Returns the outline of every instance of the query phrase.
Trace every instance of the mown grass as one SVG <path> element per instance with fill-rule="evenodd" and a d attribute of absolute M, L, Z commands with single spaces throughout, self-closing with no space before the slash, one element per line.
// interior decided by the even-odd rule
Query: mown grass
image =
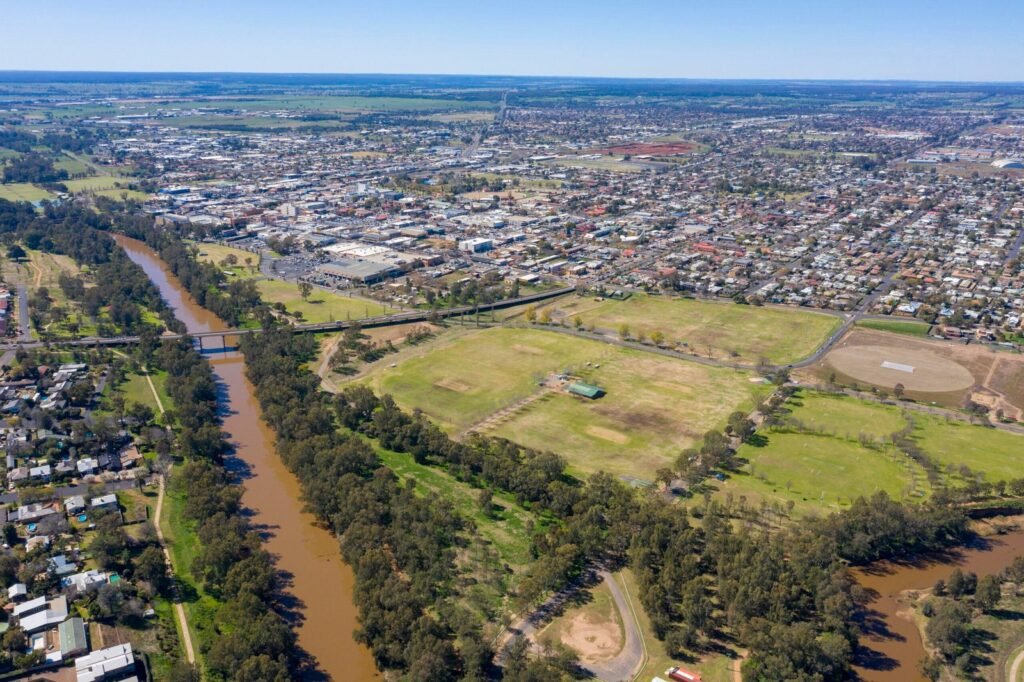
<path fill-rule="evenodd" d="M 866 319 L 857 322 L 856 325 L 864 328 L 887 332 L 907 335 L 924 338 L 928 336 L 930 324 L 915 321 L 893 320 Z"/>
<path fill-rule="evenodd" d="M 0 199 L 4 199 L 14 202 L 22 201 L 31 202 L 54 199 L 57 196 L 46 190 L 29 183 L 8 183 L 6 184 L 0 184 Z"/>
<path fill-rule="evenodd" d="M 751 382 L 752 373 L 710 367 L 642 352 L 617 348 L 594 367 L 583 366 L 578 372 L 581 377 L 605 390 L 607 395 L 593 401 L 557 391 L 529 406 L 496 429 L 494 434 L 540 450 L 553 450 L 566 458 L 575 473 L 606 472 L 652 480 L 658 468 L 670 466 L 683 449 L 694 444 L 709 430 L 723 428 L 730 413 L 737 410 L 747 413 L 771 391 L 767 385 Z"/>
<path fill-rule="evenodd" d="M 810 505 L 824 508 L 849 506 L 857 497 L 867 497 L 879 491 L 886 491 L 893 499 L 903 499 L 911 496 L 916 465 L 893 447 L 868 447 L 853 441 L 803 433 L 770 432 L 765 435 L 767 442 L 760 446 L 745 444 L 738 450 L 738 456 L 747 462 L 742 471 L 721 488 L 723 493 L 733 492 L 734 499 L 748 490 L 763 498 L 785 503 L 791 500 L 799 506 Z M 923 481 L 924 475 L 921 471 L 916 476 Z"/>
<path fill-rule="evenodd" d="M 915 428 L 912 437 L 923 450 L 944 467 L 956 469 L 964 464 L 974 472 L 982 474 L 989 481 L 1009 480 L 1024 477 L 1024 436 L 993 428 L 945 419 L 936 415 L 913 413 Z"/>
<path fill-rule="evenodd" d="M 587 297 L 569 297 L 550 307 L 553 317 L 569 324 L 578 316 L 585 326 L 616 335 L 625 324 L 630 335 L 650 338 L 657 332 L 663 334 L 667 344 L 685 344 L 685 348 L 696 354 L 755 363 L 763 359 L 773 363 L 788 363 L 811 355 L 841 323 L 839 318 L 826 314 L 797 310 L 739 305 L 728 303 L 635 294 L 625 301 Z"/>
<path fill-rule="evenodd" d="M 388 311 L 380 304 L 366 299 L 349 297 L 314 288 L 308 300 L 303 300 L 297 284 L 280 280 L 263 280 L 256 282 L 265 303 L 283 303 L 290 314 L 301 313 L 304 322 L 314 323 L 334 321 L 355 320 L 381 315 Z"/>
<path fill-rule="evenodd" d="M 887 439 L 890 435 L 903 429 L 908 424 L 899 407 L 860 400 L 847 396 L 805 391 L 797 394 L 787 402 L 787 419 L 799 424 L 806 429 L 823 434 L 851 440 L 858 439 L 862 434 L 876 440 Z"/>
<path fill-rule="evenodd" d="M 261 259 L 259 254 L 222 244 L 204 243 L 192 243 L 195 247 L 199 249 L 198 260 L 213 263 L 227 272 L 234 278 L 250 278 L 259 276 L 259 266 Z M 234 265 L 227 265 L 222 262 L 230 256 L 234 256 L 238 262 Z M 246 259 L 250 260 L 252 266 L 246 266 Z"/>
<path fill-rule="evenodd" d="M 190 568 L 200 549 L 199 540 L 193 524 L 184 519 L 184 492 L 175 489 L 173 477 L 168 481 L 162 517 L 159 521 L 173 559 L 175 576 L 179 584 L 188 623 L 200 656 L 218 635 L 216 628 L 216 614 L 220 604 L 218 600 L 205 592 L 201 585 L 192 578 Z"/>

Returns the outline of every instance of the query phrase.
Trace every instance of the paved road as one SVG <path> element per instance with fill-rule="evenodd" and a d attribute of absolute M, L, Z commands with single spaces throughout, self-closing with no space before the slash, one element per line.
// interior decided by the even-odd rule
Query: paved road
<path fill-rule="evenodd" d="M 28 295 L 28 288 L 25 284 L 20 284 L 17 289 L 18 301 L 18 312 L 19 320 L 20 340 L 24 342 L 32 342 L 31 329 L 31 323 L 29 314 Z"/>
<path fill-rule="evenodd" d="M 625 637 L 623 648 L 615 658 L 600 663 L 583 666 L 596 677 L 607 682 L 616 682 L 632 680 L 643 665 L 646 657 L 643 636 L 636 618 L 635 613 L 615 578 L 606 571 L 601 571 L 600 575 L 610 591 L 616 606 L 621 616 L 624 627 Z"/>
<path fill-rule="evenodd" d="M 623 622 L 625 638 L 622 650 L 612 659 L 594 664 L 581 666 L 595 677 L 606 682 L 619 682 L 632 680 L 645 662 L 647 655 L 642 633 L 630 600 L 613 576 L 603 568 L 596 573 L 608 587 Z M 517 635 L 526 638 L 535 647 L 538 630 L 547 625 L 552 617 L 572 594 L 581 586 L 573 583 L 560 592 L 553 595 L 529 614 L 507 628 L 503 636 L 499 637 L 499 654 L 496 659 L 500 666 L 506 645 L 511 636 Z"/>

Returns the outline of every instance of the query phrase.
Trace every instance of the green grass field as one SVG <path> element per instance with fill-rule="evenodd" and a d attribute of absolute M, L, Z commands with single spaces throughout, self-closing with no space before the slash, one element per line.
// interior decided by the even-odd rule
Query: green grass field
<path fill-rule="evenodd" d="M 380 367 L 365 380 L 377 393 L 391 393 L 403 408 L 418 408 L 450 429 L 459 430 L 469 427 L 495 412 L 538 391 L 538 382 L 553 373 L 569 369 L 579 370 L 588 361 L 600 362 L 614 354 L 615 350 L 607 345 L 541 331 L 495 328 L 461 335 L 444 337 L 418 350 L 420 354 L 400 362 L 398 368 Z"/>
<path fill-rule="evenodd" d="M 601 470 L 653 480 L 656 469 L 671 463 L 680 451 L 697 440 L 709 429 L 722 427 L 730 411 L 752 409 L 755 400 L 767 394 L 770 387 L 750 381 L 752 374 L 705 366 L 551 332 L 531 329 L 494 328 L 446 336 L 397 358 L 397 368 L 381 364 L 362 380 L 377 392 L 391 394 L 406 409 L 420 409 L 450 431 L 459 432 L 474 427 L 533 448 L 553 451 L 567 458 L 572 471 L 583 474 Z M 565 370 L 604 387 L 608 395 L 594 401 L 539 387 L 538 382 Z M 484 422 L 497 412 L 503 419 Z"/>
<path fill-rule="evenodd" d="M 84 178 L 62 181 L 71 193 L 77 193 L 91 191 L 111 190 L 120 191 L 119 184 L 125 185 L 131 180 L 119 176 L 105 175 L 101 175 Z"/>
<path fill-rule="evenodd" d="M 808 430 L 850 440 L 857 440 L 862 433 L 875 440 L 886 439 L 906 426 L 906 420 L 898 407 L 869 402 L 850 397 L 813 392 L 803 392 L 796 395 L 787 404 L 791 411 L 788 418 Z"/>
<path fill-rule="evenodd" d="M 808 434 L 768 432 L 765 446 L 742 445 L 737 454 L 747 462 L 743 473 L 727 481 L 720 492 L 733 494 L 734 498 L 746 494 L 751 504 L 760 498 L 784 503 L 791 500 L 799 507 L 812 506 L 821 508 L 844 507 L 860 496 L 868 496 L 882 489 L 895 499 L 910 498 L 916 465 L 893 448 L 873 449 L 851 441 Z M 918 472 L 918 480 L 923 480 L 924 472 Z"/>
<path fill-rule="evenodd" d="M 161 410 L 154 396 L 145 375 L 139 374 L 131 374 L 123 384 L 117 388 L 123 393 L 126 403 L 138 402 L 148 406 L 158 415 Z M 163 371 L 154 371 L 150 376 L 164 410 L 173 410 L 173 405 L 169 396 L 166 391 L 167 373 Z"/>
<path fill-rule="evenodd" d="M 34 202 L 38 201 L 54 199 L 56 195 L 29 183 L 9 183 L 7 184 L 0 184 L 0 199 L 4 199 L 15 202 L 20 201 Z"/>
<path fill-rule="evenodd" d="M 260 254 L 221 244 L 205 243 L 191 243 L 199 249 L 198 260 L 216 264 L 236 278 L 248 278 L 260 276 L 259 267 L 261 259 Z M 220 264 L 230 255 L 234 255 L 238 263 L 234 266 L 225 266 Z M 247 259 L 251 259 L 251 268 L 245 265 Z"/>
<path fill-rule="evenodd" d="M 302 300 L 297 284 L 280 280 L 261 280 L 256 283 L 265 302 L 272 303 L 282 302 L 290 313 L 301 313 L 304 321 L 311 323 L 345 320 L 349 319 L 356 320 L 383 314 L 387 311 L 381 304 L 361 298 L 352 298 L 315 288 L 307 301 Z"/>
<path fill-rule="evenodd" d="M 913 437 L 920 447 L 942 465 L 956 467 L 966 465 L 975 472 L 983 473 L 989 481 L 1007 480 L 1024 477 L 1024 437 L 1002 430 L 955 421 L 947 421 L 941 417 L 925 414 L 914 413 L 915 430 Z"/>
<path fill-rule="evenodd" d="M 656 331 L 662 332 L 668 344 L 686 343 L 690 352 L 722 358 L 731 358 L 752 363 L 765 359 L 774 363 L 792 362 L 810 355 L 841 324 L 838 317 L 812 312 L 635 294 L 625 301 L 607 299 L 599 301 L 592 297 L 569 297 L 551 307 L 555 318 L 570 324 L 577 315 L 587 327 L 592 326 L 616 335 L 622 324 L 628 325 L 631 335 L 643 334 L 649 338 Z"/>
<path fill-rule="evenodd" d="M 857 322 L 856 326 L 870 329 L 919 337 L 927 337 L 930 328 L 929 324 L 915 321 L 893 320 L 865 319 Z"/>

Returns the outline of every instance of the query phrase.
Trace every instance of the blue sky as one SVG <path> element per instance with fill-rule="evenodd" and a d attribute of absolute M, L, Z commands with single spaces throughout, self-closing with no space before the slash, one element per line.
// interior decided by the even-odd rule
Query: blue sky
<path fill-rule="evenodd" d="M 4 30 L 0 69 L 372 73 L 445 73 L 720 78 L 800 78 L 1024 81 L 1024 0 L 708 0 L 517 0 L 510 2 L 455 0 L 276 0 L 15 0 L 3 3 Z"/>

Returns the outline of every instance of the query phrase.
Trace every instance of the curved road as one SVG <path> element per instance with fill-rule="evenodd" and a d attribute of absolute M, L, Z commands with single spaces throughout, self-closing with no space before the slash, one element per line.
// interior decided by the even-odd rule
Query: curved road
<path fill-rule="evenodd" d="M 605 570 L 599 570 L 597 574 L 608 588 L 622 619 L 624 634 L 623 647 L 614 658 L 597 663 L 580 666 L 595 677 L 606 682 L 620 682 L 632 680 L 640 670 L 647 658 L 646 646 L 631 601 L 611 574 Z M 501 650 L 511 635 L 518 635 L 530 641 L 533 646 L 537 646 L 536 637 L 539 627 L 550 615 L 580 585 L 574 584 L 548 598 L 545 602 L 517 622 L 510 625 L 499 639 L 502 643 Z M 497 662 L 501 663 L 502 653 L 498 653 Z"/>
<path fill-rule="evenodd" d="M 1020 674 L 1022 665 L 1024 665 L 1024 647 L 1017 654 L 1011 666 L 1008 678 L 1008 682 L 1019 682 L 1021 678 Z"/>

